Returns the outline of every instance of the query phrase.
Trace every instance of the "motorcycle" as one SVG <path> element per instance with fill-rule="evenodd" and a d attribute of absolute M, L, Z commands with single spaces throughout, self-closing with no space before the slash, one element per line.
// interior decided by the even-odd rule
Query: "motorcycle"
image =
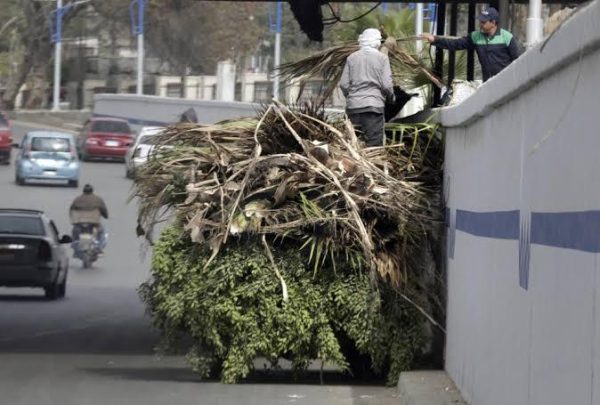
<path fill-rule="evenodd" d="M 78 237 L 74 238 L 73 246 L 74 252 L 74 256 L 82 261 L 83 268 L 90 268 L 91 266 L 98 258 L 102 248 L 99 238 L 98 228 L 96 224 L 85 223 L 83 224 L 79 224 L 79 233 Z"/>

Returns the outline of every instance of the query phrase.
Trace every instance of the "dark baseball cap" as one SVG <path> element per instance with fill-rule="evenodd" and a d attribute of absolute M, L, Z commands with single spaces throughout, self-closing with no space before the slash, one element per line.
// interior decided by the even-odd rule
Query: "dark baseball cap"
<path fill-rule="evenodd" d="M 479 16 L 478 15 L 478 20 L 483 22 L 492 20 L 494 21 L 498 21 L 499 19 L 499 15 L 498 11 L 494 8 L 493 7 L 489 7 L 487 8 L 482 10 Z"/>

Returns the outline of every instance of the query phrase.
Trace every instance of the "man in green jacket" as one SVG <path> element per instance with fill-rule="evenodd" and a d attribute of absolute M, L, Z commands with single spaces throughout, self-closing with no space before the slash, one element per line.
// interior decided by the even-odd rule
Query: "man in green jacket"
<path fill-rule="evenodd" d="M 482 69 L 483 81 L 485 81 L 497 74 L 516 59 L 518 58 L 521 52 L 520 47 L 511 33 L 498 27 L 499 17 L 498 11 L 494 7 L 489 7 L 481 12 L 478 18 L 480 25 L 480 30 L 472 32 L 464 37 L 456 39 L 449 39 L 441 37 L 437 37 L 429 33 L 423 35 L 422 37 L 433 45 L 437 47 L 454 51 L 454 50 L 473 49 L 476 51 Z"/>

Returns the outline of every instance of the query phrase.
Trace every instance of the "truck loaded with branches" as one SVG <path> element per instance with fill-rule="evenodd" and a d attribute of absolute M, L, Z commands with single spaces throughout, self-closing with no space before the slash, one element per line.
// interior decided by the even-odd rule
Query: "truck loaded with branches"
<path fill-rule="evenodd" d="M 345 115 L 325 114 L 321 107 L 290 107 L 274 101 L 255 117 L 212 125 L 180 124 L 168 128 L 161 136 L 150 160 L 136 176 L 133 194 L 139 203 L 138 233 L 150 240 L 155 224 L 169 221 L 154 247 L 151 279 L 140 288 L 153 320 L 170 344 L 189 341 L 188 357 L 195 370 L 204 375 L 218 372 L 223 382 L 235 382 L 252 372 L 254 359 L 261 356 L 276 364 L 281 359 L 289 359 L 296 371 L 305 370 L 312 361 L 317 359 L 359 376 L 367 372 L 385 377 L 393 385 L 400 371 L 411 368 L 424 354 L 433 328 L 443 330 L 439 275 L 433 265 L 442 224 L 441 177 L 442 143 L 435 124 L 391 124 L 388 146 L 365 149 Z"/>

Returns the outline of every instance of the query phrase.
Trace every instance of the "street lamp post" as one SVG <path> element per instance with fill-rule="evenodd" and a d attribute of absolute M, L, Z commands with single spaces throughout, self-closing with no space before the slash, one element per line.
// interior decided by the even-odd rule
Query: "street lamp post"
<path fill-rule="evenodd" d="M 542 0 L 530 0 L 529 5 L 527 23 L 526 37 L 527 47 L 530 48 L 543 39 L 543 20 L 541 16 L 542 12 Z"/>
<path fill-rule="evenodd" d="M 420 37 L 423 33 L 423 3 L 416 3 L 415 24 L 415 36 Z M 416 48 L 417 54 L 421 54 L 423 46 L 422 41 L 418 40 L 416 42 Z"/>
<path fill-rule="evenodd" d="M 55 18 L 51 18 L 53 23 L 52 26 L 51 40 L 55 45 L 54 75 L 53 92 L 53 102 L 52 111 L 60 111 L 60 90 L 61 76 L 62 30 L 63 17 L 71 8 L 71 7 L 90 2 L 92 0 L 81 0 L 69 3 L 63 7 L 63 0 L 57 0 L 56 8 L 53 12 Z"/>
<path fill-rule="evenodd" d="M 274 62 L 274 67 L 275 73 L 273 79 L 273 97 L 278 100 L 279 97 L 279 76 L 277 70 L 279 68 L 281 56 L 281 37 L 282 21 L 283 5 L 281 1 L 277 2 L 275 29 L 275 39 Z"/>
<path fill-rule="evenodd" d="M 52 110 L 56 111 L 60 110 L 59 99 L 60 92 L 61 70 L 62 35 L 62 18 L 64 10 L 62 0 L 57 0 L 57 4 L 55 12 L 55 18 L 54 31 L 52 36 L 55 46 L 54 75 L 53 92 L 53 103 Z"/>
<path fill-rule="evenodd" d="M 144 13 L 146 0 L 132 0 L 129 7 L 133 35 L 137 36 L 137 76 L 136 95 L 143 95 L 143 81 L 144 69 L 143 65 L 144 61 Z M 137 19 L 135 13 L 135 8 L 137 4 Z"/>

